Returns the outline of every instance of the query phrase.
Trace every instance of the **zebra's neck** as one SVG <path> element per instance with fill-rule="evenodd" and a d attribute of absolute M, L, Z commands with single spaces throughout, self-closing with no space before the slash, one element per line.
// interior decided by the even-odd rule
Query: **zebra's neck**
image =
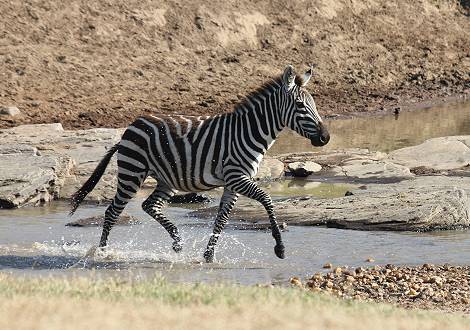
<path fill-rule="evenodd" d="M 244 140 L 248 142 L 247 147 L 264 155 L 274 142 L 277 137 L 284 127 L 283 121 L 280 115 L 285 102 L 282 100 L 281 83 L 279 80 L 274 80 L 247 96 L 243 103 L 239 105 L 233 114 L 236 118 L 237 131 L 243 132 Z"/>

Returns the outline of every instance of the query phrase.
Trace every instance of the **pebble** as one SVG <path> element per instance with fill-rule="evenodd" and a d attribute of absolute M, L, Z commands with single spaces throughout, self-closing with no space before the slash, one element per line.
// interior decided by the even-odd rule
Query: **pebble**
<path fill-rule="evenodd" d="M 299 287 L 303 287 L 301 280 L 297 277 L 293 277 L 290 279 L 290 283 L 294 285 Z"/>
<path fill-rule="evenodd" d="M 0 115 L 10 116 L 15 117 L 13 116 L 17 116 L 21 114 L 21 112 L 17 107 L 13 106 L 7 106 L 5 107 L 0 107 Z"/>
<path fill-rule="evenodd" d="M 470 266 L 433 265 L 427 264 L 416 267 L 404 267 L 392 265 L 368 267 L 367 268 L 359 267 L 353 271 L 346 268 L 337 267 L 333 268 L 332 263 L 326 263 L 323 268 L 331 269 L 327 274 L 323 275 L 319 273 L 314 274 L 305 284 L 305 289 L 316 292 L 325 292 L 346 299 L 371 300 L 381 302 L 388 302 L 402 306 L 409 307 L 435 308 L 447 311 L 457 311 L 470 312 L 470 288 L 469 283 L 470 275 Z"/>

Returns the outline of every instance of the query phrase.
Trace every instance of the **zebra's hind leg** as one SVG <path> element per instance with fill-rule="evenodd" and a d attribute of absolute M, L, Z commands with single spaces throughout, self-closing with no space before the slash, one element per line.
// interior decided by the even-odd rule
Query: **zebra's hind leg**
<path fill-rule="evenodd" d="M 156 188 L 148 198 L 142 203 L 142 207 L 144 211 L 160 223 L 167 231 L 171 237 L 174 241 L 172 247 L 175 252 L 179 252 L 182 250 L 181 239 L 177 227 L 170 221 L 165 217 L 161 211 L 164 203 L 168 201 L 176 192 L 175 190 L 168 187 L 165 185 L 159 184 Z"/>
<path fill-rule="evenodd" d="M 269 217 L 272 235 L 275 240 L 276 244 L 274 248 L 274 252 L 278 258 L 283 259 L 285 258 L 285 248 L 282 240 L 281 233 L 276 218 L 271 198 L 268 193 L 265 192 L 261 189 L 248 177 L 240 173 L 232 172 L 226 179 L 226 188 L 239 194 L 255 200 L 261 203 L 264 207 Z"/>
<path fill-rule="evenodd" d="M 135 195 L 140 187 L 141 183 L 146 178 L 146 173 L 137 173 L 133 176 L 125 175 L 122 173 L 118 173 L 118 180 L 117 191 L 115 196 L 113 200 L 105 212 L 105 218 L 101 237 L 99 247 L 103 247 L 107 245 L 107 241 L 109 233 L 127 204 Z"/>
<path fill-rule="evenodd" d="M 229 215 L 238 198 L 238 194 L 232 192 L 226 189 L 225 189 L 220 203 L 218 213 L 214 225 L 213 232 L 210 237 L 207 247 L 204 253 L 205 262 L 209 263 L 213 262 L 214 256 L 214 252 L 215 246 L 222 231 L 223 231 L 224 227 L 228 220 Z"/>
<path fill-rule="evenodd" d="M 134 197 L 137 192 L 137 186 L 129 185 L 127 185 L 122 181 L 118 179 L 118 188 L 113 200 L 106 210 L 104 214 L 104 218 L 103 231 L 101 235 L 100 243 L 99 247 L 105 247 L 107 243 L 109 233 L 129 201 Z M 139 183 L 138 187 L 140 187 Z"/>

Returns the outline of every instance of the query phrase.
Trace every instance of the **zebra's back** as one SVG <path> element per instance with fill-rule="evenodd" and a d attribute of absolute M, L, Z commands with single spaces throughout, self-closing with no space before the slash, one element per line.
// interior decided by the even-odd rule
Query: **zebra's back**
<path fill-rule="evenodd" d="M 229 115 L 222 115 L 214 117 L 172 116 L 141 116 L 127 128 L 119 144 L 118 162 L 119 170 L 125 172 L 141 173 L 146 171 L 145 175 L 150 175 L 174 189 L 184 191 L 201 191 L 224 185 L 223 176 L 223 162 L 227 155 L 227 148 L 230 137 L 230 130 L 226 129 L 230 123 Z"/>

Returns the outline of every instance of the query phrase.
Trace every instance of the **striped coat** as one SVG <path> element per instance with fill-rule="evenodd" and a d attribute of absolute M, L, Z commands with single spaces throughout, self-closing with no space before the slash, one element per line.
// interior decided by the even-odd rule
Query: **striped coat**
<path fill-rule="evenodd" d="M 143 209 L 163 225 L 173 239 L 173 247 L 176 252 L 181 250 L 181 240 L 177 228 L 161 213 L 162 205 L 178 191 L 202 191 L 224 186 L 224 190 L 213 232 L 204 255 L 207 262 L 213 261 L 215 244 L 239 195 L 244 195 L 259 201 L 266 208 L 271 224 L 272 233 L 276 242 L 275 253 L 280 258 L 284 258 L 284 247 L 269 195 L 255 185 L 252 179 L 256 174 L 263 156 L 284 128 L 289 127 L 308 139 L 316 146 L 325 145 L 329 140 L 329 135 L 317 111 L 313 98 L 304 88 L 311 75 L 311 70 L 302 76 L 297 76 L 289 65 L 281 77 L 266 84 L 248 96 L 233 112 L 213 117 L 196 117 L 177 115 L 154 115 L 141 117 L 134 121 L 125 131 L 120 142 L 107 153 L 90 178 L 72 198 L 72 213 L 85 197 L 94 187 L 103 173 L 113 154 L 117 151 L 118 173 L 118 186 L 116 195 L 105 214 L 105 221 L 100 246 L 105 247 L 110 230 L 129 200 L 133 198 L 147 176 L 154 177 L 158 183 L 156 189 L 143 203 Z"/>

